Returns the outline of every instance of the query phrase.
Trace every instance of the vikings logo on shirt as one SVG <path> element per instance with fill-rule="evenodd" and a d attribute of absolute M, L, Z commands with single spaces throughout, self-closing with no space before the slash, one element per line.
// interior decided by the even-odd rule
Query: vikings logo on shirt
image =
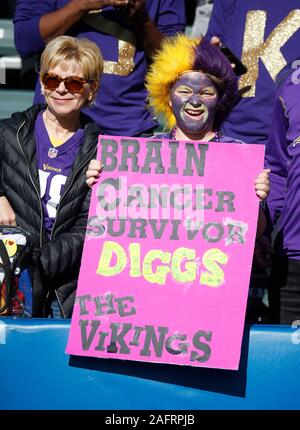
<path fill-rule="evenodd" d="M 48 150 L 48 157 L 52 158 L 56 158 L 57 154 L 58 154 L 58 150 L 52 147 L 51 146 Z"/>

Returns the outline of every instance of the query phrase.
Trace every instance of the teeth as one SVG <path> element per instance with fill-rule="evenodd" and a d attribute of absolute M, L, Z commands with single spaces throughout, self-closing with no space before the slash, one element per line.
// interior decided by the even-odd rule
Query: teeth
<path fill-rule="evenodd" d="M 189 115 L 194 116 L 198 116 L 202 114 L 204 112 L 201 110 L 191 110 L 187 109 L 185 112 Z"/>

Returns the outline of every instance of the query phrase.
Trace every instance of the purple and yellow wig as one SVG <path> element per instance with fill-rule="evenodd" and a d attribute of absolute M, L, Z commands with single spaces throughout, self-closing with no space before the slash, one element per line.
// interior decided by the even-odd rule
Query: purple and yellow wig
<path fill-rule="evenodd" d="M 181 73 L 191 70 L 200 71 L 206 74 L 213 82 L 217 89 L 219 98 L 218 106 L 214 122 L 214 129 L 219 129 L 221 124 L 236 102 L 238 93 L 237 83 L 237 79 L 233 70 L 229 62 L 219 48 L 212 45 L 203 38 L 199 39 L 192 39 L 182 34 L 175 35 L 164 40 L 160 49 L 155 55 L 152 63 L 146 77 L 146 86 L 149 93 L 149 104 L 153 109 L 156 115 L 163 116 L 166 123 L 166 128 L 173 128 L 177 122 L 169 104 L 170 100 L 170 94 L 172 87 Z"/>

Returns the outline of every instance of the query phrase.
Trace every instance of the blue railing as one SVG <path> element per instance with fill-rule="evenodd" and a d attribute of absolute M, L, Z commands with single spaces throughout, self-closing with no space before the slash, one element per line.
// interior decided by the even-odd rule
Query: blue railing
<path fill-rule="evenodd" d="M 184 410 L 251 409 L 284 410 L 300 408 L 300 329 L 283 326 L 257 325 L 245 329 L 240 367 L 238 371 L 229 371 L 107 359 L 76 357 L 67 355 L 65 351 L 70 325 L 69 321 L 36 319 L 28 320 L 23 319 L 1 318 L 0 323 L 0 360 L 1 376 L 0 409 L 85 409 L 119 410 L 123 409 Z"/>

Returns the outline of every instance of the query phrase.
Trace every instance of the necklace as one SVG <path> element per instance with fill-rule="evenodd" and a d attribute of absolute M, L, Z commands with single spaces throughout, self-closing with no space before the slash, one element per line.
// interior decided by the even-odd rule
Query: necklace
<path fill-rule="evenodd" d="M 45 126 L 49 139 L 50 143 L 50 147 L 48 149 L 48 157 L 52 159 L 57 157 L 58 155 L 58 150 L 57 148 L 61 146 L 75 134 L 75 131 L 64 131 L 66 130 L 62 129 L 63 132 L 62 135 L 58 135 L 56 127 L 54 127 L 52 122 L 50 121 L 49 120 L 47 116 L 44 111 L 43 117 L 42 115 L 44 126 Z"/>
<path fill-rule="evenodd" d="M 214 136 L 213 138 L 208 140 L 209 141 L 219 142 L 220 141 L 219 136 L 219 132 L 217 131 L 215 131 Z M 170 135 L 171 139 L 177 140 L 176 139 L 176 135 L 177 129 L 176 125 L 171 131 Z"/>
<path fill-rule="evenodd" d="M 48 134 L 52 136 L 57 140 L 64 142 L 70 138 L 80 127 L 80 122 L 78 118 L 74 118 L 73 120 L 70 120 L 66 123 L 60 123 L 52 114 L 52 119 L 47 110 L 45 110 L 42 115 L 43 120 L 48 133 Z"/>

